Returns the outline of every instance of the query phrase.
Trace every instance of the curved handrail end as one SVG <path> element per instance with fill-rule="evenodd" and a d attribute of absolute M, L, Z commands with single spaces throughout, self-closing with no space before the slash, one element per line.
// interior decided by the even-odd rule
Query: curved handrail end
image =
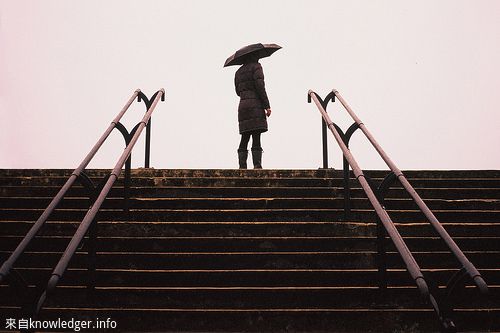
<path fill-rule="evenodd" d="M 50 278 L 47 284 L 46 293 L 49 293 L 53 291 L 56 287 L 58 282 L 59 282 L 60 276 L 56 274 L 53 274 Z"/>
<path fill-rule="evenodd" d="M 420 276 L 415 279 L 415 282 L 422 296 L 426 299 L 428 298 L 430 294 L 428 285 L 427 284 L 424 278 Z"/>
<path fill-rule="evenodd" d="M 311 88 L 308 92 L 307 101 L 309 103 L 311 103 L 312 99 L 311 98 L 312 96 L 310 95 L 315 94 L 315 93 Z"/>
<path fill-rule="evenodd" d="M 142 92 L 139 88 L 135 90 L 134 93 L 134 94 L 137 98 L 137 102 L 141 102 L 142 100 L 141 96 Z"/>
<path fill-rule="evenodd" d="M 9 275 L 11 271 L 12 267 L 12 265 L 11 260 L 9 263 L 9 260 L 6 260 L 2 265 L 0 268 L 0 283 L 6 279 Z"/>
<path fill-rule="evenodd" d="M 481 275 L 477 275 L 473 277 L 473 280 L 475 284 L 478 288 L 481 294 L 484 295 L 488 295 L 489 293 L 489 289 L 486 283 L 482 277 Z"/>
<path fill-rule="evenodd" d="M 40 311 L 44 304 L 47 297 L 47 291 L 44 291 L 39 298 L 34 312 L 34 317 L 36 318 L 38 315 Z"/>

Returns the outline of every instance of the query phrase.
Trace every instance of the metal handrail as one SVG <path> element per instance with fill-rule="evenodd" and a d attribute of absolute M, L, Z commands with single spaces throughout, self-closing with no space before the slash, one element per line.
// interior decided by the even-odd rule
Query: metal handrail
<path fill-rule="evenodd" d="M 349 114 L 379 154 L 386 164 L 396 176 L 404 188 L 412 198 L 432 226 L 441 238 L 446 244 L 450 250 L 466 271 L 469 276 L 478 288 L 482 294 L 488 294 L 488 288 L 486 283 L 476 268 L 468 259 L 452 238 L 445 229 L 408 181 L 402 172 L 389 157 L 368 130 L 364 124 L 356 115 L 344 99 L 340 95 L 338 91 L 334 89 L 333 92 Z"/>
<path fill-rule="evenodd" d="M 60 259 L 53 271 L 50 277 L 45 290 L 41 295 L 38 301 L 35 311 L 35 316 L 39 312 L 47 297 L 56 287 L 68 266 L 79 245 L 85 236 L 113 185 L 118 178 L 125 163 L 129 157 L 133 148 L 139 137 L 142 131 L 147 125 L 153 111 L 160 100 L 160 98 L 164 98 L 165 93 L 164 89 L 160 89 L 151 105 L 139 124 L 133 136 L 118 160 L 114 168 L 105 184 L 91 208 L 87 212 Z"/>
<path fill-rule="evenodd" d="M 454 323 L 450 316 L 453 310 L 447 303 L 455 288 L 468 275 L 483 295 L 488 294 L 488 288 L 484 280 L 473 264 L 469 261 L 444 228 L 413 188 L 403 174 L 392 161 L 377 142 L 360 119 L 355 114 L 350 107 L 337 91 L 333 90 L 324 101 L 321 101 L 317 94 L 309 89 L 308 96 L 308 101 L 314 100 L 322 116 L 323 138 L 323 164 L 327 166 L 326 141 L 325 130 L 327 126 L 333 134 L 344 155 L 345 196 L 349 194 L 348 170 L 350 165 L 355 176 L 358 180 L 375 210 L 381 223 L 392 240 L 398 252 L 406 265 L 408 271 L 415 281 L 419 289 L 431 304 L 440 321 L 442 330 L 448 332 L 455 332 L 456 328 Z M 419 267 L 400 235 L 381 202 L 383 203 L 383 195 L 390 185 L 388 184 L 394 179 L 398 179 L 441 238 L 449 248 L 455 257 L 463 267 L 451 277 L 446 287 L 448 294 L 445 300 L 438 296 L 437 284 L 428 284 L 423 276 Z M 383 180 L 379 187 L 377 197 L 373 192 L 372 188 L 355 160 L 348 147 L 348 143 L 351 135 L 359 127 L 387 165 L 391 169 L 391 173 Z M 337 97 L 354 121 L 354 122 L 344 135 L 340 128 L 332 122 L 325 109 L 328 100 L 333 95 L 332 101 Z M 379 286 L 382 290 L 386 287 L 385 274 L 385 263 L 378 267 L 383 280 Z M 378 232 L 379 250 L 379 255 L 385 255 L 382 233 Z M 344 209 L 347 217 L 350 210 L 350 206 L 346 205 Z"/>
<path fill-rule="evenodd" d="M 71 187 L 87 166 L 126 112 L 136 97 L 141 93 L 140 89 L 137 89 L 130 98 L 99 139 L 88 154 L 74 171 L 50 203 L 13 252 L 0 268 L 0 282 L 8 276 L 14 264 L 24 252 L 30 243 L 37 234 Z"/>
<path fill-rule="evenodd" d="M 367 181 L 365 176 L 335 127 L 333 123 L 321 104 L 314 92 L 310 89 L 308 95 L 313 99 L 328 127 L 334 136 L 350 166 L 351 166 L 354 174 L 360 183 L 375 211 L 405 264 L 407 269 L 421 293 L 425 297 L 429 297 L 429 288 L 420 268 L 395 226 L 385 209 L 380 203 Z"/>

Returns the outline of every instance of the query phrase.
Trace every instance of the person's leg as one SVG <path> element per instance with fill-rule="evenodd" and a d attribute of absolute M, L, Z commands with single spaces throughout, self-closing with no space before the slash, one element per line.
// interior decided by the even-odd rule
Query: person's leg
<path fill-rule="evenodd" d="M 256 169 L 262 169 L 262 151 L 261 142 L 260 137 L 261 139 L 261 133 L 253 133 L 252 136 L 252 157 L 255 170 Z"/>
<path fill-rule="evenodd" d="M 252 133 L 252 150 L 262 149 L 261 144 L 261 133 Z"/>
<path fill-rule="evenodd" d="M 248 133 L 244 133 L 242 134 L 241 135 L 241 139 L 238 151 L 239 168 L 242 169 L 247 169 L 247 165 L 248 151 L 247 149 L 250 138 L 250 134 Z"/>
<path fill-rule="evenodd" d="M 244 133 L 242 134 L 241 135 L 241 139 L 240 141 L 239 150 L 247 150 L 248 144 L 250 139 L 251 133 Z"/>

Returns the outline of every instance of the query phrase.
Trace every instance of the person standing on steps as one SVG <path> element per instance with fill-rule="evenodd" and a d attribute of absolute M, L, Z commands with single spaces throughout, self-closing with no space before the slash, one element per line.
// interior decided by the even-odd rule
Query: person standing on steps
<path fill-rule="evenodd" d="M 248 145 L 251 137 L 253 142 L 251 147 L 253 164 L 255 169 L 262 169 L 262 158 L 261 133 L 268 131 L 267 117 L 271 115 L 271 110 L 269 101 L 265 87 L 263 69 L 258 59 L 269 56 L 281 47 L 275 44 L 251 44 L 239 50 L 226 60 L 224 67 L 232 65 L 242 65 L 236 72 L 234 81 L 236 94 L 240 97 L 238 112 L 239 132 L 241 135 L 241 140 L 237 151 L 239 164 L 239 169 L 247 169 Z"/>

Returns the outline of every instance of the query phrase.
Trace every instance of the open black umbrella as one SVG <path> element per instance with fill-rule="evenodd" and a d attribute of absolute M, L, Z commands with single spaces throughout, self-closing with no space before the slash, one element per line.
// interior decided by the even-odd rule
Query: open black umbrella
<path fill-rule="evenodd" d="M 264 44 L 258 43 L 256 44 L 252 44 L 244 47 L 238 50 L 225 61 L 224 67 L 235 65 L 239 65 L 243 64 L 251 57 L 261 58 L 268 57 L 276 51 L 282 47 L 276 44 Z"/>

